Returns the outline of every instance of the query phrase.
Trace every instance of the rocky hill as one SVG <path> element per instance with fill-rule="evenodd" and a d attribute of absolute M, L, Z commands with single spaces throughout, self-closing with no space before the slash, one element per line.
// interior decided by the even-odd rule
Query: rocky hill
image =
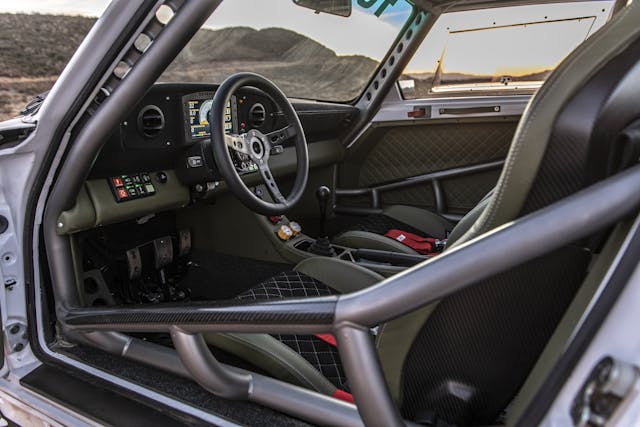
<path fill-rule="evenodd" d="M 15 116 L 31 97 L 49 89 L 95 21 L 95 19 L 75 16 L 57 16 L 33 14 L 0 14 L 0 121 Z"/>
<path fill-rule="evenodd" d="M 159 80 L 168 81 L 187 81 L 219 83 L 231 73 L 241 71 L 257 72 L 275 80 L 288 95 L 297 97 L 336 100 L 344 100 L 355 98 L 377 65 L 376 61 L 364 56 L 339 56 L 321 44 L 300 34 L 280 28 L 271 28 L 260 30 L 243 27 L 232 27 L 219 30 L 201 29 Z M 0 112 L 0 120 L 15 116 L 32 96 L 49 89 L 95 21 L 91 18 L 75 16 L 24 14 L 0 14 Z"/>

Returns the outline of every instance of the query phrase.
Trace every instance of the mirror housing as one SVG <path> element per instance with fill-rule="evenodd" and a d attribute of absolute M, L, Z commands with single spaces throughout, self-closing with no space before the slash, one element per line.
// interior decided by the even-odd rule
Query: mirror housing
<path fill-rule="evenodd" d="M 351 0 L 293 0 L 293 3 L 299 6 L 312 9 L 317 13 L 326 13 L 346 17 L 350 17 L 352 10 L 352 4 Z"/>

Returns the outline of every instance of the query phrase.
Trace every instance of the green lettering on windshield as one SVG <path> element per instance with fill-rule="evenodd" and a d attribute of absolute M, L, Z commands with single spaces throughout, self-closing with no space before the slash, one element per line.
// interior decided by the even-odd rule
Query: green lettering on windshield
<path fill-rule="evenodd" d="M 396 4 L 397 0 L 382 0 L 382 2 L 375 12 L 374 11 L 375 16 L 380 17 L 387 7 L 390 5 L 392 6 Z M 371 7 L 379 1 L 377 0 L 358 0 L 358 5 L 362 7 L 367 9 Z"/>

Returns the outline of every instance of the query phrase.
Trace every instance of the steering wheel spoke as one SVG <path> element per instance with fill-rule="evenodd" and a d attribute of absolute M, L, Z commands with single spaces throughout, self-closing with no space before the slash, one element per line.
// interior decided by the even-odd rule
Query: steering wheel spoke
<path fill-rule="evenodd" d="M 266 139 L 268 140 L 271 145 L 277 145 L 281 144 L 287 140 L 296 136 L 298 133 L 294 126 L 289 125 L 285 127 L 265 134 Z"/>
<path fill-rule="evenodd" d="M 244 154 L 251 155 L 246 139 L 244 135 L 230 134 L 224 134 L 224 140 L 226 145 L 233 150 Z"/>
<path fill-rule="evenodd" d="M 281 203 L 286 206 L 288 206 L 287 200 L 282 194 L 279 188 L 272 175 L 269 167 L 267 162 L 262 162 L 258 168 L 261 174 L 263 180 L 269 192 L 272 197 L 277 203 Z"/>

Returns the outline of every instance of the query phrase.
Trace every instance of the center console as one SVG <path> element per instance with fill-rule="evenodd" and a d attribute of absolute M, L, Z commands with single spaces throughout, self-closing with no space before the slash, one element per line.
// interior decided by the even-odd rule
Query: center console
<path fill-rule="evenodd" d="M 392 275 L 430 258 L 426 255 L 410 254 L 379 250 L 351 248 L 332 244 L 326 234 L 326 211 L 331 192 L 329 188 L 322 186 L 315 192 L 319 203 L 321 223 L 321 230 L 318 238 L 313 238 L 305 234 L 301 225 L 285 216 L 270 216 L 263 223 L 267 228 L 267 232 L 276 239 L 281 254 L 295 262 L 314 256 L 323 256 L 336 258 L 346 261 L 355 263 L 386 276 Z"/>
<path fill-rule="evenodd" d="M 334 254 L 328 256 L 358 264 L 386 276 L 392 275 L 428 259 L 430 256 L 414 254 L 406 254 L 388 251 L 351 248 L 338 245 L 330 244 Z M 298 224 L 285 216 L 270 217 L 265 224 L 269 229 L 271 234 L 279 241 L 281 246 L 281 253 L 293 261 L 297 262 L 303 259 L 316 256 L 327 256 L 318 254 L 311 251 L 317 240 L 301 232 L 294 233 L 289 237 L 283 240 L 281 231 L 283 227 L 292 228 L 290 224 L 294 224 L 293 229 Z"/>

